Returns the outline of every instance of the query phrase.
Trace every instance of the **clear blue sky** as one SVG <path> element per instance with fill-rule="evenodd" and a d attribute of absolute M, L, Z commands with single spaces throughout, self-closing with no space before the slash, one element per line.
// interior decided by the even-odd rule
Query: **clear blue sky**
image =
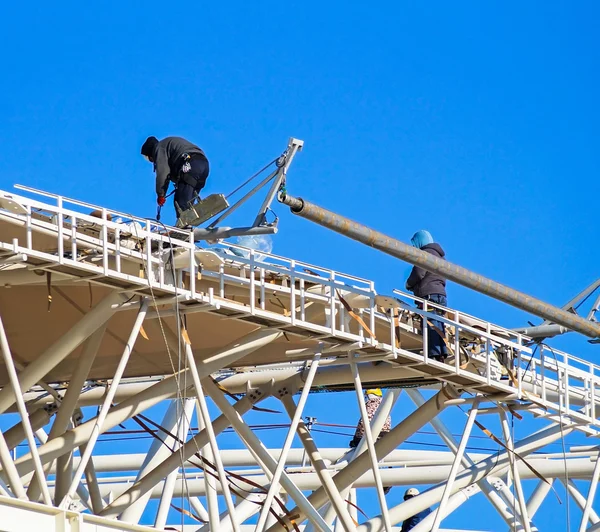
<path fill-rule="evenodd" d="M 599 275 L 597 241 L 598 174 L 600 169 L 599 36 L 600 7 L 594 2 L 394 2 L 380 3 L 324 2 L 79 2 L 11 3 L 3 6 L 0 27 L 2 63 L 0 113 L 0 186 L 7 191 L 18 182 L 148 217 L 155 214 L 153 173 L 138 151 L 146 136 L 184 135 L 204 147 L 212 164 L 207 192 L 229 191 L 283 149 L 290 135 L 306 140 L 305 149 L 292 165 L 288 190 L 407 241 L 415 230 L 427 227 L 447 251 L 448 259 L 555 304 L 561 304 Z M 281 228 L 274 240 L 273 252 L 374 279 L 382 293 L 403 285 L 407 266 L 290 215 L 280 206 Z M 526 324 L 527 315 L 452 285 L 449 290 L 450 305 L 508 326 Z M 555 345 L 595 361 L 599 349 L 572 335 L 555 341 Z M 547 505 L 539 520 L 564 518 L 564 506 Z M 490 512 L 490 526 L 500 526 Z"/>

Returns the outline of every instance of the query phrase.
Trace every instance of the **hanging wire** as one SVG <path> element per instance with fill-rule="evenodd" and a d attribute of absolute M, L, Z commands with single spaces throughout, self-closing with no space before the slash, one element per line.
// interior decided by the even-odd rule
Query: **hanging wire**
<path fill-rule="evenodd" d="M 226 200 L 227 199 L 243 188 L 254 179 L 257 177 L 274 163 L 277 162 L 280 157 L 277 157 L 271 161 L 250 177 L 226 196 Z"/>
<path fill-rule="evenodd" d="M 563 416 L 562 411 L 562 403 L 560 396 L 558 403 L 560 420 L 559 424 L 561 436 L 563 458 L 565 479 L 566 499 L 566 506 L 567 532 L 570 532 L 570 507 L 569 484 L 569 478 L 567 464 L 566 450 L 565 439 L 562 420 Z M 552 354 L 557 368 L 558 370 L 558 361 L 554 350 L 548 345 L 544 343 L 540 344 L 548 348 Z"/>

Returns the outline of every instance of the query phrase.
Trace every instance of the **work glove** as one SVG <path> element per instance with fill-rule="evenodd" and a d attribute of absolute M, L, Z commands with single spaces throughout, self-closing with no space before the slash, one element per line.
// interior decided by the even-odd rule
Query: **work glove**
<path fill-rule="evenodd" d="M 162 207 L 166 202 L 166 197 L 164 196 L 157 196 L 157 204 Z"/>

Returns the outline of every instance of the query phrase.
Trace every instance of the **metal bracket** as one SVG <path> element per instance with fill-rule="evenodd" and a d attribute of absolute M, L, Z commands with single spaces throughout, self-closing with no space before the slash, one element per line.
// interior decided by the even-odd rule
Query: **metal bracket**
<path fill-rule="evenodd" d="M 210 223 L 207 227 L 194 229 L 194 241 L 204 240 L 214 241 L 235 236 L 242 236 L 272 234 L 277 233 L 278 218 L 271 222 L 267 221 L 267 213 L 271 210 L 271 206 L 279 191 L 285 184 L 287 172 L 295 156 L 303 147 L 304 141 L 291 137 L 288 142 L 287 148 L 276 161 L 276 169 L 239 200 L 227 209 L 215 220 Z M 243 227 L 222 227 L 218 225 L 234 212 L 250 198 L 270 183 L 271 184 L 267 193 L 251 226 Z"/>

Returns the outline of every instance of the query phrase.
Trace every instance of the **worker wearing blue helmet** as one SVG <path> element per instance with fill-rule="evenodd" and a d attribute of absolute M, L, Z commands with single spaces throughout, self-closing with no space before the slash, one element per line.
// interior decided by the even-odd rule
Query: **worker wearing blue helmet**
<path fill-rule="evenodd" d="M 447 306 L 446 281 L 441 275 L 426 270 L 418 266 L 414 266 L 406 282 L 406 289 L 414 293 L 414 295 L 442 306 Z M 445 327 L 442 321 L 429 318 L 428 323 L 428 356 L 442 362 L 447 358 L 448 352 L 445 341 Z M 445 253 L 441 246 L 435 242 L 429 231 L 421 230 L 412 235 L 411 242 L 413 246 L 438 258 L 445 259 Z M 435 314 L 442 315 L 444 311 L 428 308 L 429 311 Z M 423 306 L 418 303 L 419 308 Z"/>

